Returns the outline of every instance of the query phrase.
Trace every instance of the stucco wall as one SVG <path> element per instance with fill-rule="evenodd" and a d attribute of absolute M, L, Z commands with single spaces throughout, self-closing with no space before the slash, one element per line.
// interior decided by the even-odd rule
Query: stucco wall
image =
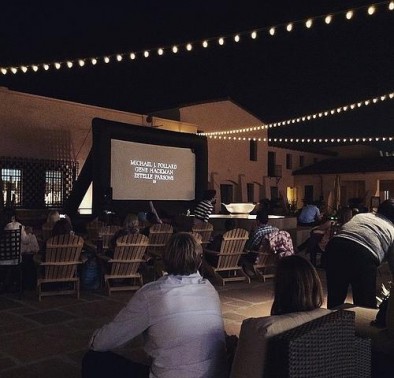
<path fill-rule="evenodd" d="M 246 187 L 247 183 L 255 183 L 257 193 L 253 201 L 257 201 L 261 198 L 270 198 L 270 186 L 277 186 L 281 195 L 286 196 L 286 187 L 295 185 L 291 170 L 299 168 L 299 159 L 300 155 L 304 156 L 305 166 L 313 163 L 315 157 L 320 160 L 327 157 L 320 155 L 272 147 L 269 147 L 267 142 L 262 141 L 258 142 L 257 153 L 257 161 L 249 161 L 250 142 L 246 140 L 234 141 L 223 137 L 208 138 L 209 169 L 209 182 L 219 192 L 221 184 L 231 182 L 238 184 L 235 202 L 247 202 L 247 192 Z M 209 103 L 193 105 L 181 108 L 180 113 L 181 120 L 197 124 L 200 130 L 207 132 L 246 128 L 261 126 L 263 122 L 232 102 L 226 100 Z M 276 153 L 276 165 L 282 165 L 282 178 L 271 178 L 267 176 L 268 166 L 268 150 Z M 267 129 L 244 134 L 231 134 L 231 136 L 267 138 Z M 292 154 L 293 169 L 286 169 L 286 153 Z"/>
<path fill-rule="evenodd" d="M 131 124 L 145 126 L 152 126 L 179 131 L 196 132 L 196 126 L 190 124 L 177 122 L 154 117 L 151 123 L 147 123 L 145 115 L 141 115 L 54 99 L 9 90 L 5 88 L 0 88 L 0 126 L 1 130 L 0 149 L 2 156 L 44 159 L 68 159 L 77 160 L 82 167 L 90 150 L 92 142 L 91 128 L 92 120 L 96 117 Z"/>

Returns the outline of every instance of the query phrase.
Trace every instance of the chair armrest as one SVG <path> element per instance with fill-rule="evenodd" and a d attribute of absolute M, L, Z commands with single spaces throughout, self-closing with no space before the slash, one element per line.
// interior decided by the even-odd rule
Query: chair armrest
<path fill-rule="evenodd" d="M 82 261 L 74 261 L 70 262 L 42 262 L 41 261 L 40 266 L 62 266 L 71 265 L 82 264 Z"/>

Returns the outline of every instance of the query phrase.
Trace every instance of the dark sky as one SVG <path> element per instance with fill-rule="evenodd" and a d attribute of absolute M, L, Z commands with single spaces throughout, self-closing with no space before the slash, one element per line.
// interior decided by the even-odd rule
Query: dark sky
<path fill-rule="evenodd" d="M 119 63 L 90 65 L 80 68 L 43 71 L 0 75 L 0 85 L 15 90 L 133 112 L 146 113 L 190 103 L 229 97 L 266 122 L 274 122 L 341 106 L 394 91 L 394 11 L 388 12 L 388 2 L 378 3 L 376 15 L 368 16 L 365 9 L 357 11 L 358 7 L 373 4 L 366 1 L 293 1 L 236 1 L 152 0 L 132 1 L 104 2 L 55 2 L 9 1 L 2 5 L 0 16 L 0 67 L 27 65 L 142 50 L 192 41 L 277 25 L 281 25 L 274 37 L 269 37 L 266 30 L 255 42 L 245 35 L 238 45 L 230 40 L 222 47 L 212 41 L 213 47 L 206 49 L 199 47 L 190 52 L 171 53 L 146 59 L 141 57 L 132 63 L 128 58 Z M 270 135 L 327 136 L 363 136 L 394 135 L 394 99 L 368 108 L 291 127 L 276 129 Z M 284 26 L 289 22 L 338 12 L 347 9 L 356 9 L 353 21 L 346 21 L 343 14 L 335 16 L 329 27 L 318 19 L 310 30 L 297 23 L 293 32 L 287 33 Z"/>

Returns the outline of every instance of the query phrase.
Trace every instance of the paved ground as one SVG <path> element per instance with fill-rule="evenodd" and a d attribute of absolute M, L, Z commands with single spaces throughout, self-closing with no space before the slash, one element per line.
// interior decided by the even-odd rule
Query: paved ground
<path fill-rule="evenodd" d="M 110 298 L 101 291 L 82 291 L 80 300 L 70 296 L 62 296 L 46 297 L 39 303 L 35 291 L 26 291 L 22 300 L 18 299 L 16 294 L 6 294 L 0 295 L 0 334 L 1 338 L 0 349 L 0 377 L 4 378 L 25 377 L 56 378 L 80 377 L 80 363 L 93 330 L 108 322 L 120 310 L 130 297 L 131 293 L 114 293 Z M 238 334 L 242 322 L 245 318 L 269 315 L 272 299 L 272 279 L 264 283 L 253 279 L 251 284 L 239 283 L 229 283 L 224 287 L 217 287 L 222 303 L 222 310 L 227 334 Z M 140 340 L 137 340 L 121 352 L 126 354 L 139 345 Z M 324 271 L 320 270 L 321 277 L 325 282 Z"/>

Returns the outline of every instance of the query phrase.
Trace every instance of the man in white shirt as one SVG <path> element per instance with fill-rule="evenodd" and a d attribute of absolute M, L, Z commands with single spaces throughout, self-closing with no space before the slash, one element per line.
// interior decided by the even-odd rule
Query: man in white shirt
<path fill-rule="evenodd" d="M 172 236 L 163 255 L 163 261 L 168 274 L 156 281 L 147 284 L 137 291 L 129 302 L 119 313 L 113 321 L 95 332 L 92 338 L 89 352 L 85 355 L 82 366 L 82 378 L 102 376 L 118 377 L 203 378 L 216 378 L 225 377 L 228 373 L 226 365 L 225 333 L 219 297 L 213 286 L 197 272 L 201 262 L 202 249 L 189 233 L 177 233 Z M 144 367 L 111 352 L 115 348 L 123 345 L 140 334 L 144 335 L 144 350 L 152 359 L 151 367 Z"/>

